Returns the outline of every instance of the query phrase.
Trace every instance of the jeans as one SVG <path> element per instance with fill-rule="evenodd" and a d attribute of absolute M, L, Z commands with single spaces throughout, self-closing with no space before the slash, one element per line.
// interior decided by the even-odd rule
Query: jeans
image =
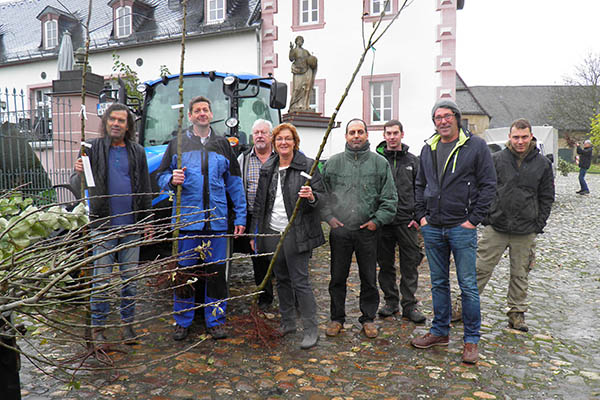
<path fill-rule="evenodd" d="M 120 307 L 121 319 L 126 323 L 133 322 L 135 311 L 136 281 L 127 281 L 135 276 L 139 260 L 139 246 L 125 248 L 116 252 L 109 252 L 118 246 L 141 240 L 139 234 L 106 233 L 101 231 L 93 231 L 92 236 L 96 241 L 110 234 L 110 238 L 95 246 L 93 252 L 94 256 L 104 254 L 94 262 L 93 279 L 92 288 L 107 284 L 113 274 L 113 266 L 118 265 L 123 284 L 121 288 L 121 303 Z M 103 326 L 110 311 L 108 299 L 112 297 L 105 290 L 101 293 L 92 291 L 91 301 L 92 326 Z"/>
<path fill-rule="evenodd" d="M 362 314 L 359 319 L 359 323 L 374 322 L 379 304 L 379 295 L 377 286 L 376 269 L 377 232 L 366 229 L 354 230 L 348 230 L 344 226 L 330 230 L 331 262 L 331 280 L 329 286 L 329 291 L 331 299 L 331 320 L 343 323 L 345 322 L 345 305 L 347 282 L 353 253 L 356 254 L 361 285 L 359 300 L 360 309 Z"/>
<path fill-rule="evenodd" d="M 481 319 L 480 310 L 480 301 L 477 286 L 476 261 L 477 241 L 477 230 L 464 228 L 460 226 L 448 228 L 433 227 L 427 224 L 421 228 L 425 244 L 426 254 L 428 259 L 430 270 L 434 316 L 430 333 L 437 336 L 448 336 L 451 317 L 451 297 L 449 277 L 450 253 L 454 257 L 458 281 L 461 290 L 462 304 L 462 314 L 464 326 L 464 343 L 479 343 Z"/>
<path fill-rule="evenodd" d="M 581 191 L 584 191 L 589 192 L 589 189 L 585 180 L 585 176 L 588 170 L 589 169 L 580 168 L 579 173 L 579 181 L 581 189 Z"/>

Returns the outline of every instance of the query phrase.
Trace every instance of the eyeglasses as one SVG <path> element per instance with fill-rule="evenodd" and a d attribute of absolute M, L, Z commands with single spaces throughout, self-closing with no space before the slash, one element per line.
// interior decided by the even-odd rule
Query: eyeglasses
<path fill-rule="evenodd" d="M 448 114 L 440 116 L 435 116 L 434 119 L 435 122 L 442 122 L 443 120 L 450 121 L 455 117 L 455 114 L 453 113 L 449 114 Z"/>

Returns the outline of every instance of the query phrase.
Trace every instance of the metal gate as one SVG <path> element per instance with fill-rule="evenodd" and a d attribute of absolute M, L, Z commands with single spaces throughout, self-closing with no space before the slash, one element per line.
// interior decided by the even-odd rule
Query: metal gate
<path fill-rule="evenodd" d="M 39 204 L 73 201 L 74 197 L 67 188 L 80 137 L 79 133 L 73 133 L 71 119 L 71 101 L 64 98 L 53 98 L 42 92 L 41 98 L 38 94 L 28 101 L 25 92 L 4 88 L 0 93 L 0 190 L 3 194 L 11 190 L 18 190 L 26 196 L 31 197 Z"/>

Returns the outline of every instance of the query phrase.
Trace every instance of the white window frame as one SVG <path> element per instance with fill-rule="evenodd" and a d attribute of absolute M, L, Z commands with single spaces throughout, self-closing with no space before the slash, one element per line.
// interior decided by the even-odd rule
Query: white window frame
<path fill-rule="evenodd" d="M 393 81 L 375 81 L 370 83 L 370 110 L 371 120 L 373 124 L 380 124 L 392 119 L 394 106 L 393 89 L 394 88 Z M 384 106 L 386 98 L 389 98 L 389 107 Z M 376 99 L 379 99 L 379 107 L 376 107 Z M 379 118 L 375 118 L 378 113 Z"/>
<path fill-rule="evenodd" d="M 206 14 L 206 20 L 208 24 L 213 24 L 222 22 L 225 20 L 226 4 L 226 0 L 206 0 L 207 7 Z"/>
<path fill-rule="evenodd" d="M 385 4 L 386 0 L 371 0 L 371 6 L 372 14 L 375 15 L 379 16 L 382 12 L 383 7 Z M 385 9 L 385 13 L 388 14 L 392 12 L 392 5 L 393 1 L 391 0 L 387 3 L 387 8 Z"/>
<path fill-rule="evenodd" d="M 131 6 L 127 5 L 127 6 L 118 7 L 115 11 L 115 33 L 117 38 L 121 38 L 130 36 L 132 32 L 132 10 Z"/>
<path fill-rule="evenodd" d="M 44 49 L 50 49 L 54 48 L 58 46 L 58 20 L 49 20 L 44 23 Z"/>
<path fill-rule="evenodd" d="M 320 23 L 319 14 L 319 0 L 299 0 L 299 25 L 312 25 Z M 304 19 L 305 15 L 307 17 L 306 22 Z"/>

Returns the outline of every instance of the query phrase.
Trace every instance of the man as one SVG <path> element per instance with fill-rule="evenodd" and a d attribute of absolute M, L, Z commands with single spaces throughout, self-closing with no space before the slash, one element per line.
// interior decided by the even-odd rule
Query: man
<path fill-rule="evenodd" d="M 481 237 L 477 254 L 477 276 L 478 292 L 482 293 L 505 249 L 509 248 L 510 262 L 510 278 L 508 288 L 509 324 L 511 328 L 527 332 L 528 328 L 523 315 L 527 310 L 526 302 L 529 272 L 533 266 L 535 254 L 535 241 L 537 234 L 542 232 L 550 213 L 555 193 L 553 171 L 550 161 L 540 153 L 531 130 L 531 124 L 525 119 L 518 119 L 511 124 L 507 146 L 504 150 L 493 154 L 493 160 L 497 176 L 497 184 L 498 190 L 488 216 L 485 221 L 486 226 Z"/>
<path fill-rule="evenodd" d="M 190 268 L 202 261 L 206 264 L 201 272 L 207 277 L 201 277 L 196 290 L 205 303 L 215 303 L 204 308 L 204 317 L 208 333 L 216 340 L 228 337 L 224 329 L 227 301 L 220 301 L 228 296 L 226 263 L 222 261 L 227 258 L 228 237 L 218 237 L 227 233 L 229 212 L 234 212 L 234 235 L 242 234 L 245 230 L 246 216 L 246 203 L 239 165 L 227 139 L 215 133 L 210 126 L 213 117 L 210 100 L 199 95 L 189 102 L 188 118 L 193 126 L 182 134 L 182 143 L 181 168 L 177 168 L 177 138 L 173 139 L 167 147 L 157 174 L 159 187 L 163 189 L 176 191 L 177 186 L 181 185 L 180 231 L 179 252 L 186 255 L 178 260 L 178 265 L 185 270 L 179 273 L 184 276 L 192 272 Z M 174 318 L 176 322 L 173 340 L 184 340 L 188 335 L 190 326 L 194 318 L 195 296 L 189 285 L 176 290 L 174 294 Z M 210 248 L 202 254 L 197 252 L 198 246 Z M 173 220 L 175 221 L 176 207 L 176 200 L 173 205 Z"/>
<path fill-rule="evenodd" d="M 417 157 L 408 152 L 408 146 L 402 142 L 404 135 L 402 124 L 396 120 L 391 120 L 384 124 L 383 141 L 378 146 L 376 151 L 387 159 L 393 174 L 398 200 L 398 204 L 393 222 L 382 227 L 378 243 L 377 258 L 379 269 L 378 282 L 384 294 L 385 304 L 378 312 L 382 317 L 389 317 L 399 312 L 400 297 L 396 281 L 395 258 L 395 249 L 397 243 L 399 248 L 399 260 L 401 277 L 400 285 L 402 316 L 416 323 L 425 322 L 425 316 L 417 309 L 417 300 L 415 296 L 418 284 L 418 267 L 423 257 L 418 241 L 418 224 L 415 220 L 414 211 L 415 202 L 414 197 L 415 179 L 417 174 L 419 161 Z"/>
<path fill-rule="evenodd" d="M 583 195 L 589 194 L 589 189 L 585 180 L 585 176 L 587 172 L 591 165 L 591 159 L 593 150 L 591 140 L 585 140 L 583 149 L 581 148 L 579 143 L 577 143 L 577 153 L 580 157 L 579 162 L 579 181 L 581 189 L 575 193 Z"/>
<path fill-rule="evenodd" d="M 247 220 L 246 231 L 249 231 L 248 226 L 251 223 L 258 184 L 260 168 L 273 153 L 271 140 L 272 128 L 272 124 L 269 120 L 259 119 L 254 122 L 252 127 L 253 147 L 243 153 L 238 157 L 247 203 Z M 266 274 L 269 264 L 269 258 L 266 256 L 252 257 L 255 282 L 257 286 L 261 284 Z M 260 309 L 268 309 L 271 305 L 273 301 L 273 288 L 271 279 L 269 279 L 263 293 L 259 294 L 258 305 Z M 240 250 L 246 253 L 251 252 L 248 237 L 241 237 L 236 240 L 240 246 Z"/>
<path fill-rule="evenodd" d="M 359 320 L 367 337 L 372 338 L 377 337 L 378 332 L 374 321 L 379 303 L 379 296 L 376 281 L 377 230 L 393 221 L 397 205 L 397 196 L 392 174 L 388 163 L 383 157 L 369 150 L 368 134 L 366 124 L 361 119 L 352 119 L 346 126 L 346 148 L 344 152 L 332 156 L 323 167 L 323 178 L 330 200 L 323 206 L 322 217 L 330 224 L 331 268 L 331 280 L 329 286 L 329 291 L 331 298 L 331 319 L 326 332 L 327 336 L 337 336 L 345 323 L 346 284 L 353 253 L 356 255 L 361 283 L 360 298 L 360 309 L 362 314 Z"/>
<path fill-rule="evenodd" d="M 449 276 L 450 252 L 454 256 L 458 280 L 462 295 L 464 330 L 464 347 L 462 359 L 467 363 L 476 363 L 478 359 L 478 344 L 480 337 L 480 306 L 476 275 L 477 226 L 486 215 L 495 193 L 496 178 L 490 153 L 484 140 L 461 130 L 461 114 L 455 102 L 442 98 L 432 108 L 432 117 L 437 132 L 428 139 L 421 152 L 419 172 L 416 181 L 416 217 L 420 222 L 430 269 L 434 315 L 430 332 L 411 341 L 412 346 L 423 349 L 438 345 L 448 346 L 451 309 Z"/>
<path fill-rule="evenodd" d="M 151 206 L 151 187 L 145 151 L 143 147 L 135 142 L 135 128 L 133 115 L 126 105 L 114 103 L 107 109 L 102 118 L 101 125 L 102 137 L 91 140 L 84 153 L 89 158 L 95 186 L 90 187 L 91 182 L 87 182 L 94 241 L 101 241 L 93 247 L 94 255 L 103 255 L 94 261 L 92 288 L 105 285 L 116 263 L 119 267 L 122 282 L 120 314 L 123 322 L 122 337 L 125 344 L 135 344 L 136 335 L 132 327 L 135 311 L 136 284 L 133 279 L 139 260 L 139 247 L 130 245 L 140 241 L 139 228 L 132 226 L 147 219 Z M 96 343 L 105 342 L 104 327 L 109 310 L 108 295 L 92 291 L 91 301 L 92 323 L 92 336 Z M 81 181 L 84 170 L 83 161 L 80 156 L 74 166 L 75 173 L 71 177 L 71 184 L 76 193 L 80 193 Z M 151 236 L 151 226 L 147 224 L 143 227 L 146 239 Z M 117 252 L 110 251 L 121 246 L 126 246 Z"/>

